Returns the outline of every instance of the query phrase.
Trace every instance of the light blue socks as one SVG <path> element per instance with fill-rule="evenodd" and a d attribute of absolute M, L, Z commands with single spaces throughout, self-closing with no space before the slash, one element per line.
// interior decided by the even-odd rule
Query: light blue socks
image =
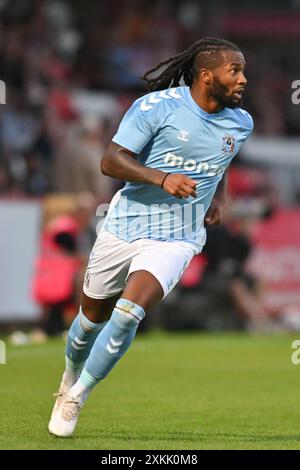
<path fill-rule="evenodd" d="M 87 319 L 80 308 L 80 312 L 74 320 L 68 333 L 66 348 L 66 369 L 63 380 L 69 387 L 73 385 L 77 381 L 96 339 L 98 335 L 107 323 L 96 324 Z"/>
<path fill-rule="evenodd" d="M 136 304 L 126 299 L 119 299 L 117 303 L 110 319 L 99 334 L 92 348 L 83 370 L 77 383 L 72 387 L 71 392 L 74 397 L 82 393 L 87 396 L 88 392 L 100 381 L 108 374 L 127 350 L 134 339 L 138 325 L 145 315 L 143 308 Z"/>

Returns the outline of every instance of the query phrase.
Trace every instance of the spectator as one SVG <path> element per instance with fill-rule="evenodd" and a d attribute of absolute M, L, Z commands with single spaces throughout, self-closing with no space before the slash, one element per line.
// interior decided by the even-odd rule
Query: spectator
<path fill-rule="evenodd" d="M 100 159 L 104 149 L 102 142 L 102 129 L 98 119 L 93 116 L 86 116 L 81 120 L 78 130 L 75 126 L 57 156 L 56 174 L 57 182 L 57 190 L 62 191 L 76 193 L 83 191 L 88 191 L 96 197 L 98 202 L 107 202 L 110 200 L 112 191 L 112 180 L 104 175 L 100 172 Z"/>
<path fill-rule="evenodd" d="M 203 284 L 204 288 L 213 289 L 217 294 L 226 295 L 233 307 L 234 311 L 240 318 L 247 329 L 254 331 L 272 331 L 276 328 L 276 324 L 269 317 L 263 304 L 261 296 L 261 286 L 259 280 L 247 272 L 246 267 L 246 262 L 252 250 L 252 245 L 250 237 L 250 233 L 253 222 L 253 217 L 249 216 L 251 209 L 250 205 L 245 214 L 234 214 L 234 207 L 231 207 L 231 214 L 228 214 L 227 224 L 217 227 L 208 227 L 207 234 L 207 242 L 204 251 L 207 258 L 207 268 L 204 273 Z M 269 216 L 269 211 L 265 211 Z"/>
<path fill-rule="evenodd" d="M 62 333 L 65 329 L 64 314 L 66 308 L 75 301 L 76 283 L 76 277 L 80 271 L 80 261 L 77 244 L 78 229 L 78 225 L 76 221 L 73 217 L 64 215 L 54 218 L 46 227 L 42 236 L 41 251 L 36 263 L 36 270 L 33 281 L 33 295 L 38 304 L 40 304 L 43 310 L 43 316 L 42 325 L 43 329 L 47 335 L 52 336 Z"/>

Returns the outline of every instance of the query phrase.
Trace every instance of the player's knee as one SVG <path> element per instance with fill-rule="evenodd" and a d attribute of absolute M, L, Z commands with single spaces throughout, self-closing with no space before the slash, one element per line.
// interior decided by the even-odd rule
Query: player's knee
<path fill-rule="evenodd" d="M 94 323 L 101 323 L 107 320 L 107 316 L 106 312 L 100 311 L 102 310 L 95 306 L 84 305 L 86 304 L 82 303 L 81 309 L 84 316 L 90 321 Z"/>
<path fill-rule="evenodd" d="M 133 302 L 122 298 L 117 301 L 113 314 L 112 319 L 122 328 L 126 330 L 136 327 L 145 316 L 145 312 L 143 308 L 137 304 Z"/>
<path fill-rule="evenodd" d="M 90 321 L 94 323 L 97 323 L 98 321 L 98 317 L 97 312 L 91 309 L 89 309 L 82 307 L 82 312 L 85 317 Z"/>

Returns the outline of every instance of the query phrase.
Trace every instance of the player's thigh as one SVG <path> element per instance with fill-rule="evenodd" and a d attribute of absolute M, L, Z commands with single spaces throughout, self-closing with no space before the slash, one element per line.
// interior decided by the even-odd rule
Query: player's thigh
<path fill-rule="evenodd" d="M 160 283 L 155 276 L 146 270 L 139 270 L 133 272 L 129 275 L 127 280 L 127 284 L 122 294 L 122 298 L 132 301 L 140 306 L 146 311 L 148 310 L 162 299 L 164 295 L 163 289 Z"/>
<path fill-rule="evenodd" d="M 109 319 L 117 301 L 121 294 L 121 292 L 115 296 L 105 299 L 94 299 L 87 296 L 83 291 L 82 296 L 81 307 L 84 314 L 88 319 L 94 323 L 103 323 Z"/>
<path fill-rule="evenodd" d="M 139 253 L 133 257 L 129 270 L 127 281 L 127 286 L 121 296 L 136 303 L 141 306 L 146 310 L 150 308 L 165 297 L 175 286 L 191 260 L 197 251 L 192 245 L 184 242 L 163 242 L 152 240 L 144 241 L 140 242 L 142 247 Z"/>

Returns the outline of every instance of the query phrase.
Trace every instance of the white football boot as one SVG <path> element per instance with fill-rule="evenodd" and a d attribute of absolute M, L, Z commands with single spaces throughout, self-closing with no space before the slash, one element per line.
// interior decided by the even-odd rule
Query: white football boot
<path fill-rule="evenodd" d="M 59 388 L 59 391 L 53 395 L 56 399 L 52 412 L 50 420 L 51 421 L 53 417 L 56 413 L 60 407 L 63 401 L 63 399 L 69 390 L 71 388 L 65 384 L 62 381 Z"/>
<path fill-rule="evenodd" d="M 73 397 L 68 393 L 62 398 L 62 402 L 57 411 L 51 418 L 48 427 L 49 432 L 59 437 L 67 437 L 71 435 L 74 431 L 78 418 L 80 410 L 83 405 L 78 397 Z"/>

